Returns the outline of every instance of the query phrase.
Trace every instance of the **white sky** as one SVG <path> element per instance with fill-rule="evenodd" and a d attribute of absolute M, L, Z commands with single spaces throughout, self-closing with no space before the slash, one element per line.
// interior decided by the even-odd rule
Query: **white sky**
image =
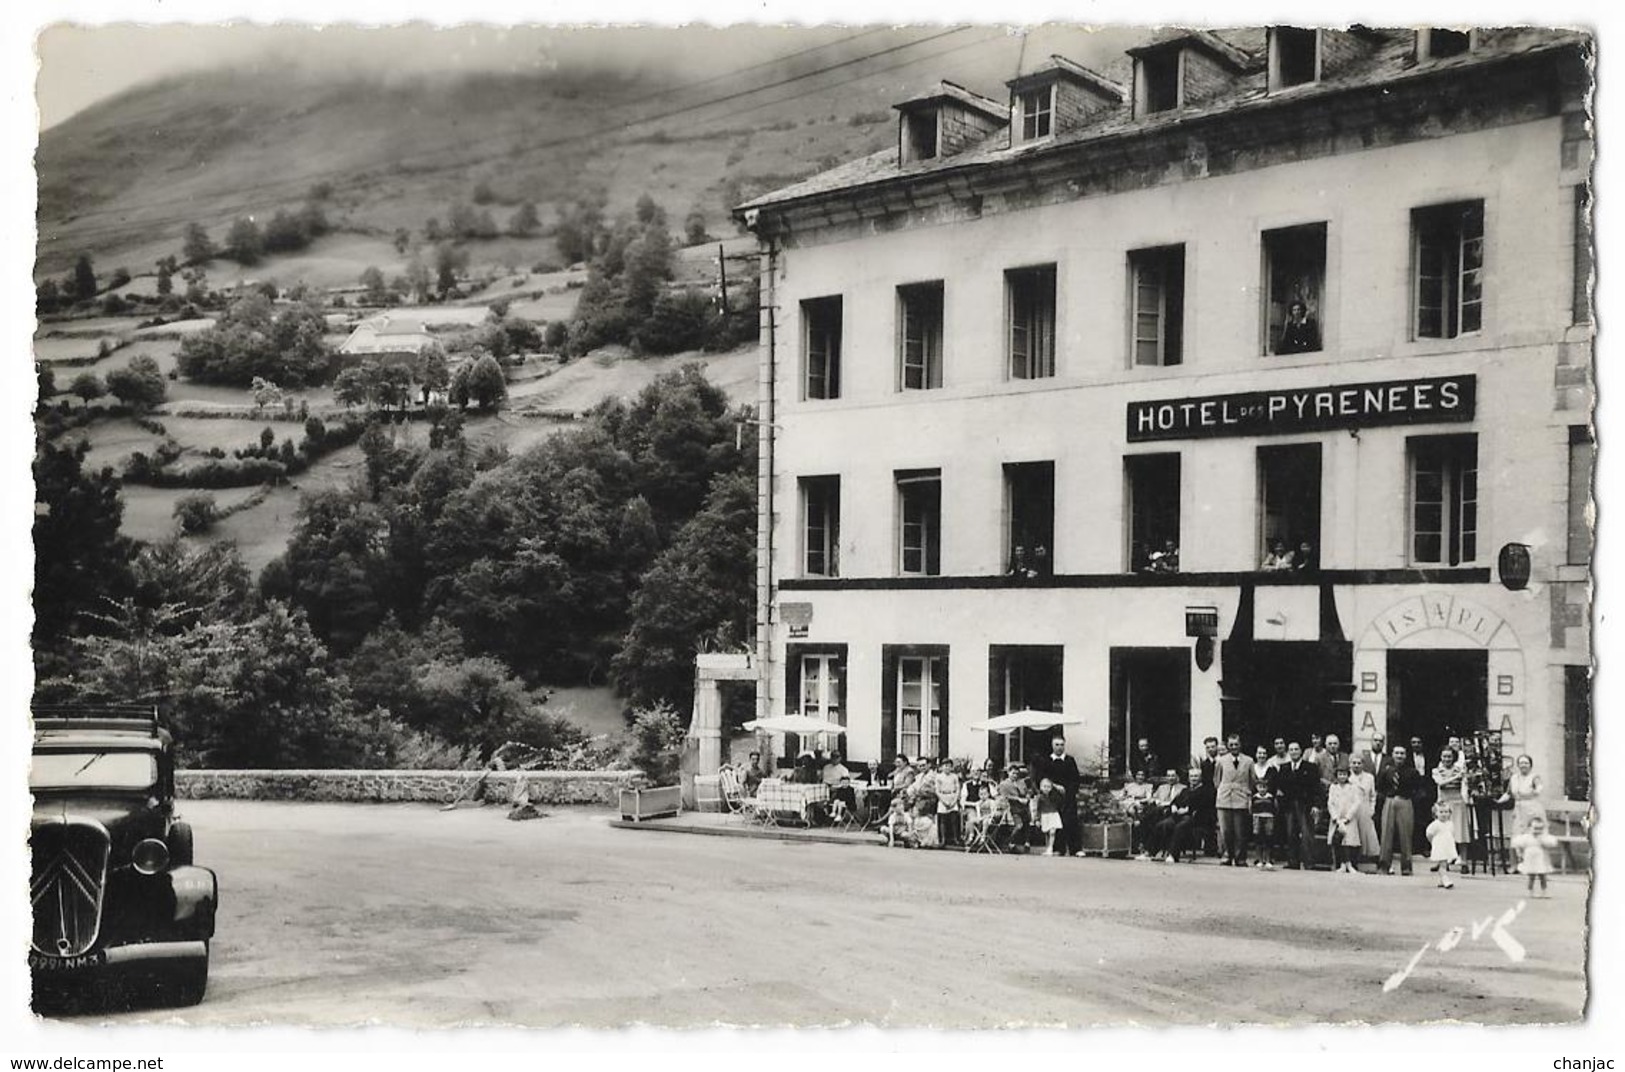
<path fill-rule="evenodd" d="M 35 137 L 33 37 L 53 22 L 216 22 L 225 18 L 385 24 L 414 19 L 488 23 L 685 21 L 847 24 L 1014 21 L 1248 24 L 1306 18 L 1303 4 L 1158 0 L 1002 0 L 677 0 L 652 16 L 653 0 L 593 0 L 592 4 L 480 0 L 393 0 L 388 4 L 361 0 L 23 0 L 10 6 L 0 43 L 0 114 L 7 151 L 0 155 L 0 190 L 8 191 L 0 221 L 0 292 L 9 359 L 0 366 L 0 458 L 0 546 L 5 564 L 0 580 L 0 678 L 13 715 L 0 730 L 0 753 L 10 762 L 11 779 L 0 774 L 0 808 L 19 833 L 26 804 L 26 708 L 31 677 L 27 645 L 31 553 L 29 547 L 32 378 L 26 358 L 32 326 L 33 177 L 30 164 Z M 1593 1022 L 1579 1029 L 1502 1031 L 1388 1030 L 1379 1041 L 1366 1031 L 1248 1032 L 1222 1038 L 1200 1032 L 1021 1036 L 991 1035 L 976 1039 L 828 1034 L 790 1041 L 774 1033 L 738 1037 L 728 1064 L 744 1068 L 851 1068 L 851 1061 L 823 1052 L 833 1048 L 953 1047 L 948 1056 L 879 1057 L 941 1069 L 1031 1062 L 1048 1050 L 1130 1065 L 1157 1061 L 1166 1053 L 1198 1055 L 1203 1069 L 1257 1068 L 1281 1047 L 1318 1051 L 1316 1068 L 1408 1067 L 1425 1062 L 1487 1070 L 1549 1068 L 1558 1055 L 1624 1057 L 1610 1023 L 1625 987 L 1611 954 L 1621 949 L 1619 913 L 1602 910 L 1610 895 L 1617 822 L 1603 822 L 1602 878 L 1593 896 Z M 388 1067 L 438 1069 L 468 1063 L 467 1053 L 514 1047 L 533 1052 L 565 1045 L 643 1049 L 635 1060 L 666 1068 L 718 1068 L 693 1056 L 707 1035 L 583 1038 L 544 1033 L 477 1032 L 419 1038 L 402 1032 L 187 1032 L 172 1028 L 105 1030 L 56 1028 L 31 1019 L 19 1004 L 28 984 L 20 956 L 0 955 L 0 1034 L 6 1055 L 96 1054 L 125 1057 L 246 1049 L 287 1052 L 285 1060 L 330 1069 L 341 1065 L 319 1055 L 349 1051 L 360 1065 L 372 1065 L 366 1051 L 421 1051 L 418 1061 L 391 1059 Z M 139 80 L 209 64 L 244 61 L 262 45 L 255 36 L 211 30 L 162 39 L 123 32 L 57 32 L 48 39 L 40 87 L 47 123 Z M 1611 430 L 1625 427 L 1625 403 L 1614 404 L 1607 355 L 1615 294 L 1612 141 L 1604 131 L 1599 140 L 1599 316 L 1601 558 L 1596 651 L 1625 652 L 1611 616 L 1622 606 L 1612 576 L 1625 529 L 1625 462 Z M 1599 26 L 1604 57 L 1623 23 L 1599 0 L 1560 0 L 1544 3 L 1335 1 L 1312 8 L 1316 22 L 1361 21 L 1377 24 L 1533 22 Z M 1625 769 L 1625 734 L 1610 719 L 1625 707 L 1624 675 L 1605 660 L 1597 697 L 1599 789 L 1604 809 Z M 0 854 L 0 884 L 20 907 L 23 863 Z M 474 49 L 481 56 L 523 55 L 528 38 L 499 36 Z M 0 947 L 21 950 L 23 922 L 0 915 Z M 1609 122 L 1607 75 L 1599 83 L 1599 116 Z M 721 63 L 735 68 L 754 59 L 731 51 Z M 547 1063 L 545 1058 L 516 1055 L 509 1060 Z"/>

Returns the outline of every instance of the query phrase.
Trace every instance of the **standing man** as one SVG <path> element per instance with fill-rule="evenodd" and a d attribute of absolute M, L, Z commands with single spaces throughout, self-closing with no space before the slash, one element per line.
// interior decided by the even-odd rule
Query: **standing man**
<path fill-rule="evenodd" d="M 1301 746 L 1295 741 L 1288 746 L 1288 762 L 1276 771 L 1279 819 L 1283 820 L 1284 836 L 1288 853 L 1288 869 L 1301 869 L 1312 861 L 1312 846 L 1313 830 L 1310 824 L 1310 810 L 1314 803 L 1320 784 L 1318 766 L 1305 760 Z"/>
<path fill-rule="evenodd" d="M 1378 874 L 1391 874 L 1393 854 L 1398 850 L 1402 875 L 1412 875 L 1412 842 L 1417 802 L 1426 800 L 1430 778 L 1425 778 L 1415 767 L 1404 746 L 1395 745 L 1392 752 L 1392 762 L 1383 772 L 1378 783 L 1380 792 L 1386 796 L 1381 831 Z"/>
<path fill-rule="evenodd" d="M 1340 737 L 1328 734 L 1325 739 L 1325 747 L 1317 761 L 1323 783 L 1328 786 L 1334 783 L 1336 771 L 1349 769 L 1349 756 L 1341 751 Z"/>
<path fill-rule="evenodd" d="M 1198 787 L 1206 791 L 1198 795 L 1200 805 L 1192 810 L 1192 825 L 1204 842 L 1207 856 L 1216 856 L 1223 847 L 1218 841 L 1217 816 L 1210 803 L 1216 796 L 1216 767 L 1219 756 L 1219 743 L 1217 737 L 1209 736 L 1203 740 L 1204 754 L 1191 765 L 1201 770 L 1201 777 Z"/>
<path fill-rule="evenodd" d="M 1414 816 L 1412 835 L 1413 853 L 1424 856 L 1429 850 L 1429 843 L 1425 831 L 1431 819 L 1431 808 L 1436 799 L 1436 788 L 1431 777 L 1432 766 L 1424 751 L 1424 743 L 1420 737 L 1412 736 L 1409 750 L 1411 764 L 1420 776 L 1423 783 L 1423 796 L 1413 800 Z"/>
<path fill-rule="evenodd" d="M 1240 735 L 1232 733 L 1227 738 L 1227 753 L 1217 760 L 1215 804 L 1220 834 L 1220 843 L 1224 866 L 1246 866 L 1246 851 L 1251 822 L 1251 805 L 1258 778 L 1253 759 L 1243 754 Z"/>
<path fill-rule="evenodd" d="M 1392 757 L 1386 752 L 1385 737 L 1380 731 L 1373 735 L 1369 748 L 1362 755 L 1362 768 L 1373 776 L 1377 794 L 1373 816 L 1373 820 L 1379 830 L 1385 801 L 1382 776 L 1385 769 L 1392 764 Z"/>
<path fill-rule="evenodd" d="M 1066 753 L 1065 738 L 1057 733 L 1052 739 L 1052 752 L 1035 763 L 1033 772 L 1035 785 L 1046 778 L 1062 791 L 1063 797 L 1060 808 L 1062 825 L 1061 838 L 1065 854 L 1081 855 L 1081 843 L 1079 837 L 1077 813 L 1077 797 L 1081 779 L 1081 774 L 1075 760 Z"/>

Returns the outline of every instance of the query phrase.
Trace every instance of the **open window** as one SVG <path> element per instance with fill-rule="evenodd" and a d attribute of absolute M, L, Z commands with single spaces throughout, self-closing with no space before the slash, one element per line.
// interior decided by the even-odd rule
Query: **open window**
<path fill-rule="evenodd" d="M 1012 379 L 1048 378 L 1055 375 L 1056 302 L 1056 274 L 1054 265 L 1007 270 L 1005 274 L 1009 331 L 1008 346 L 1009 374 Z"/>
<path fill-rule="evenodd" d="M 1410 481 L 1410 557 L 1413 564 L 1421 566 L 1455 566 L 1477 561 L 1478 507 L 1477 436 L 1463 435 L 1413 437 L 1408 442 Z"/>
<path fill-rule="evenodd" d="M 1179 244 L 1131 251 L 1128 256 L 1131 294 L 1131 350 L 1133 366 L 1171 366 L 1181 364 L 1183 355 L 1183 318 L 1185 287 L 1185 246 Z"/>
<path fill-rule="evenodd" d="M 1061 645 L 989 645 L 989 718 L 1024 710 L 1063 712 L 1062 690 L 1064 651 Z M 989 757 L 1000 767 L 1044 753 L 1049 748 L 1049 729 L 1022 729 L 1007 733 L 989 733 Z"/>
<path fill-rule="evenodd" d="M 903 113 L 901 117 L 901 154 L 903 163 L 936 158 L 939 151 L 938 126 L 938 110 L 934 108 L 924 108 Z"/>
<path fill-rule="evenodd" d="M 1050 576 L 1053 572 L 1054 532 L 1054 462 L 1004 464 L 1007 527 L 1006 532 L 1006 574 L 1030 578 Z"/>
<path fill-rule="evenodd" d="M 1588 565 L 1592 559 L 1593 537 L 1590 512 L 1595 458 L 1595 450 L 1590 429 L 1582 424 L 1569 427 L 1568 446 L 1567 544 L 1567 564 Z"/>
<path fill-rule="evenodd" d="M 1180 106 L 1182 50 L 1174 47 L 1141 54 L 1135 60 L 1136 100 L 1138 114 L 1143 116 L 1171 110 Z"/>
<path fill-rule="evenodd" d="M 839 575 L 840 505 L 840 478 L 836 476 L 803 477 L 800 482 L 803 522 L 803 575 L 816 577 L 834 577 Z"/>
<path fill-rule="evenodd" d="M 841 387 L 842 299 L 837 296 L 805 300 L 801 304 L 805 361 L 804 398 L 811 400 L 839 399 Z"/>
<path fill-rule="evenodd" d="M 1308 570 L 1318 567 L 1321 542 L 1321 482 L 1322 460 L 1320 443 L 1258 447 L 1257 456 L 1259 518 L 1259 539 L 1258 560 L 1266 570 Z"/>
<path fill-rule="evenodd" d="M 899 519 L 898 570 L 903 575 L 933 576 L 940 574 L 941 522 L 941 470 L 926 470 L 902 470 L 895 474 Z"/>
<path fill-rule="evenodd" d="M 898 287 L 899 329 L 899 385 L 902 390 L 918 390 L 940 388 L 943 381 L 943 284 L 939 281 Z"/>
<path fill-rule="evenodd" d="M 1414 333 L 1417 338 L 1452 338 L 1481 331 L 1484 305 L 1483 284 L 1485 234 L 1483 201 L 1466 201 L 1415 209 L 1412 213 L 1415 274 L 1414 286 L 1415 302 Z"/>
<path fill-rule="evenodd" d="M 1417 45 L 1418 59 L 1439 59 L 1468 53 L 1472 47 L 1472 36 L 1470 31 L 1440 28 L 1418 30 Z"/>
<path fill-rule="evenodd" d="M 1180 501 L 1181 459 L 1178 453 L 1135 454 L 1125 458 L 1125 475 L 1128 528 L 1126 536 L 1128 569 L 1133 572 L 1177 572 L 1180 535 Z"/>
<path fill-rule="evenodd" d="M 1319 352 L 1322 348 L 1321 313 L 1323 308 L 1326 277 L 1326 223 L 1314 223 L 1264 231 L 1262 235 L 1265 284 L 1265 354 L 1284 354 Z"/>
<path fill-rule="evenodd" d="M 1320 34 L 1318 30 L 1293 27 L 1273 27 L 1269 35 L 1269 89 L 1274 90 L 1316 82 L 1320 76 Z"/>

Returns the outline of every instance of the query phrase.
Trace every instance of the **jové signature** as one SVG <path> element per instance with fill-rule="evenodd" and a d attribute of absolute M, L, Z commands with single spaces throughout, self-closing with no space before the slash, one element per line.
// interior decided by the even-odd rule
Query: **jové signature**
<path fill-rule="evenodd" d="M 1385 993 L 1393 991 L 1404 983 L 1430 949 L 1447 954 L 1465 939 L 1476 942 L 1488 931 L 1490 938 L 1514 964 L 1526 958 L 1526 948 L 1506 929 L 1525 908 L 1526 902 L 1521 900 L 1497 917 L 1491 915 L 1471 924 L 1466 928 L 1460 926 L 1452 927 L 1437 940 L 1425 943 L 1403 969 L 1389 976 L 1384 982 L 1382 988 Z"/>

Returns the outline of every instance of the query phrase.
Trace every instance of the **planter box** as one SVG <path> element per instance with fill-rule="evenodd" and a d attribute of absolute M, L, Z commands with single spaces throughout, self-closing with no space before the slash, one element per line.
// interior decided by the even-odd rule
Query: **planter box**
<path fill-rule="evenodd" d="M 680 812 L 682 786 L 664 786 L 645 789 L 624 789 L 619 792 L 620 811 L 623 819 L 637 821 L 675 816 Z"/>
<path fill-rule="evenodd" d="M 1128 856 L 1131 851 L 1131 824 L 1127 822 L 1098 823 L 1080 822 L 1079 831 L 1082 851 L 1086 854 L 1103 856 Z"/>

